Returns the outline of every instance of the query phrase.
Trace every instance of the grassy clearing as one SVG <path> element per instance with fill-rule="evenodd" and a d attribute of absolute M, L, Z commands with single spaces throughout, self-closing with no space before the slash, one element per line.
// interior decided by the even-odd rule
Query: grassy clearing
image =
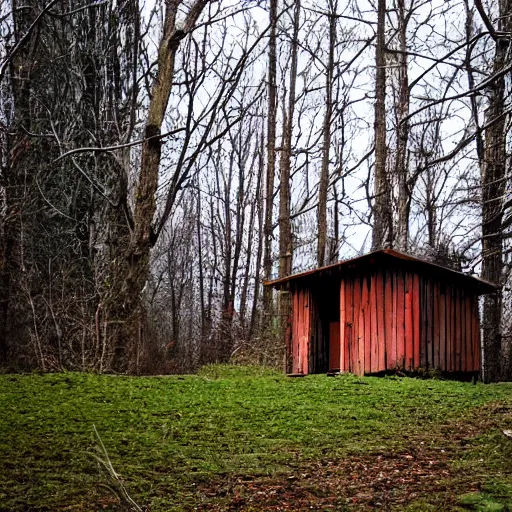
<path fill-rule="evenodd" d="M 512 442 L 500 430 L 512 428 L 512 385 L 488 385 L 402 378 L 369 378 L 312 376 L 290 380 L 278 373 L 258 368 L 213 366 L 205 368 L 199 375 L 140 378 L 67 373 L 46 375 L 2 375 L 0 379 L 0 510 L 117 510 L 121 505 L 105 484 L 109 482 L 91 453 L 99 454 L 93 425 L 101 436 L 115 469 L 120 473 L 130 494 L 142 507 L 154 511 L 205 509 L 209 510 L 303 510 L 307 506 L 317 510 L 387 508 L 422 510 L 458 509 L 463 510 L 510 510 L 512 506 Z"/>

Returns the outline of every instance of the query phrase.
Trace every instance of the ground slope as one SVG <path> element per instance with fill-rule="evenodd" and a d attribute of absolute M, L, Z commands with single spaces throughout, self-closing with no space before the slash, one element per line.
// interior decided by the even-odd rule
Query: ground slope
<path fill-rule="evenodd" d="M 512 384 L 488 385 L 402 378 L 371 378 L 311 376 L 294 380 L 260 368 L 207 367 L 197 376 L 150 377 L 146 378 L 69 374 L 0 376 L 0 510 L 127 510 L 119 482 L 111 478 L 101 461 L 108 462 L 101 443 L 126 490 L 137 504 L 150 511 L 189 510 L 512 510 L 512 441 L 502 431 L 512 428 Z"/>

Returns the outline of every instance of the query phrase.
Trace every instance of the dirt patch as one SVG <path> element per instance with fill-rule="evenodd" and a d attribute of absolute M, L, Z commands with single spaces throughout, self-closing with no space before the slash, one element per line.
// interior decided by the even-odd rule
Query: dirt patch
<path fill-rule="evenodd" d="M 204 504 L 195 510 L 224 511 L 244 510 L 249 511 L 359 510 L 403 510 L 413 502 L 422 500 L 436 510 L 449 510 L 454 509 L 461 494 L 479 491 L 482 483 L 482 472 L 475 473 L 469 464 L 465 469 L 453 463 L 465 457 L 475 437 L 491 431 L 495 432 L 512 422 L 512 409 L 494 403 L 473 412 L 470 417 L 438 426 L 428 431 L 412 433 L 404 440 L 408 447 L 363 454 L 346 454 L 340 459 L 303 462 L 284 476 L 252 479 L 242 478 L 228 478 L 211 483 L 199 489 Z"/>
<path fill-rule="evenodd" d="M 287 477 L 252 480 L 235 479 L 215 488 L 203 489 L 205 497 L 212 499 L 230 496 L 214 507 L 211 503 L 198 510 L 266 510 L 284 511 L 344 509 L 375 509 L 384 510 L 411 502 L 428 493 L 445 493 L 447 489 L 445 482 L 453 477 L 448 453 L 433 453 L 429 450 L 416 450 L 415 452 L 350 455 L 339 461 L 331 461 L 311 462 L 303 465 L 300 471 Z"/>

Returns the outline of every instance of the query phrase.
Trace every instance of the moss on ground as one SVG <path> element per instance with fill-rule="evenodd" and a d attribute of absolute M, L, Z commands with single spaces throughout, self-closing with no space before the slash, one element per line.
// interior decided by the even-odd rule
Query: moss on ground
<path fill-rule="evenodd" d="M 0 510 L 116 510 L 124 506 L 109 486 L 112 482 L 94 454 L 103 459 L 94 430 L 95 426 L 128 493 L 143 507 L 151 511 L 192 510 L 197 507 L 207 510 L 301 510 L 306 498 L 316 510 L 387 508 L 418 510 L 438 510 L 447 507 L 457 510 L 511 510 L 512 440 L 502 435 L 502 429 L 512 429 L 512 384 L 489 385 L 405 378 L 359 378 L 349 375 L 332 378 L 320 374 L 292 380 L 277 372 L 255 367 L 214 366 L 204 368 L 198 375 L 159 377 L 123 377 L 73 373 L 0 375 Z M 392 474 L 404 479 L 415 470 L 425 481 L 424 489 L 413 480 L 402 485 Z M 271 492 L 277 485 L 276 500 L 286 494 L 286 505 L 270 504 Z M 380 495 L 379 474 L 392 491 Z M 367 497 L 357 483 L 359 477 L 372 495 Z M 361 473 L 374 476 L 365 483 Z"/>

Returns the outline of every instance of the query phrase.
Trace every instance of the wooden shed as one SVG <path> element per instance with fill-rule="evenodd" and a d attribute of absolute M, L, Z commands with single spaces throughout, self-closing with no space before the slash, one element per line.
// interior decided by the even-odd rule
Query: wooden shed
<path fill-rule="evenodd" d="M 398 370 L 408 372 L 438 370 L 446 374 L 471 375 L 480 371 L 481 353 L 478 296 L 494 292 L 495 288 L 491 283 L 390 249 L 370 253 L 357 258 L 265 283 L 276 288 L 289 291 L 292 305 L 292 311 L 287 339 L 287 373 L 294 374 L 322 373 L 329 371 L 349 372 L 360 375 L 365 375 Z"/>

